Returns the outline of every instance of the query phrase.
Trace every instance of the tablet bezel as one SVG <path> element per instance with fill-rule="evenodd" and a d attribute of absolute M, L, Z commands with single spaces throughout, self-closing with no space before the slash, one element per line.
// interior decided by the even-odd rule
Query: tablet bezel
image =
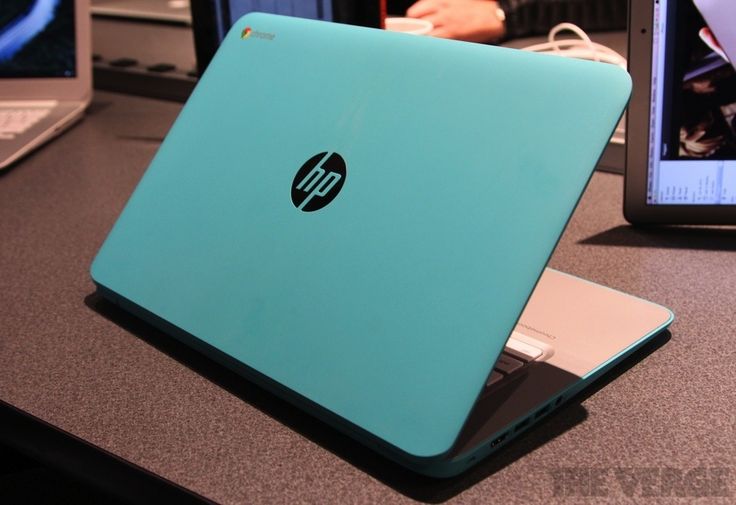
<path fill-rule="evenodd" d="M 634 85 L 627 116 L 626 133 L 626 158 L 624 198 L 624 216 L 631 224 L 736 224 L 736 205 L 647 205 L 647 196 L 650 126 L 649 114 L 651 102 L 652 42 L 652 29 L 654 8 L 658 0 L 648 2 L 629 2 L 629 17 L 628 59 L 629 69 Z"/>

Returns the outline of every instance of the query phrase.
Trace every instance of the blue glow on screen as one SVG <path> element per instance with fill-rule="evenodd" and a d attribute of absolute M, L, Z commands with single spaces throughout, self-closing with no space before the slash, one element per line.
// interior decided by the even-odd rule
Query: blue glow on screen
<path fill-rule="evenodd" d="M 43 78 L 72 77 L 76 75 L 75 5 L 73 0 L 0 0 L 0 78 Z"/>
<path fill-rule="evenodd" d="M 12 58 L 32 40 L 45 29 L 54 18 L 55 10 L 60 0 L 36 0 L 25 14 L 20 15 L 5 26 L 0 27 L 0 61 L 10 60 Z"/>

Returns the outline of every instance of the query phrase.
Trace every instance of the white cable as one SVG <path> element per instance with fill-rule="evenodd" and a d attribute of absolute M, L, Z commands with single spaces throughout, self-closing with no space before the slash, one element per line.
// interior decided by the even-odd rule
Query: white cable
<path fill-rule="evenodd" d="M 616 65 L 626 69 L 627 63 L 625 58 L 613 50 L 603 45 L 593 42 L 587 34 L 579 27 L 571 23 L 560 23 L 552 28 L 548 35 L 548 42 L 529 46 L 521 49 L 535 52 L 555 54 L 561 56 L 583 59 L 608 63 Z M 558 33 L 566 31 L 572 32 L 580 38 L 572 39 L 556 39 Z"/>

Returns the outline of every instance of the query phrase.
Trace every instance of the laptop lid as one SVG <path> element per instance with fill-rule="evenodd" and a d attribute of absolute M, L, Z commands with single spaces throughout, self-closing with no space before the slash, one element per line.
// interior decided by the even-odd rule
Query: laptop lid
<path fill-rule="evenodd" d="M 40 100 L 87 101 L 91 96 L 91 60 L 89 0 L 18 0 L 1 3 L 0 9 L 0 100 Z"/>
<path fill-rule="evenodd" d="M 438 457 L 450 449 L 565 226 L 629 97 L 629 75 L 613 66 L 499 48 L 263 14 L 250 14 L 237 21 L 180 115 L 91 267 L 94 282 L 215 348 L 347 422 L 354 432 L 377 438 L 415 457 Z"/>

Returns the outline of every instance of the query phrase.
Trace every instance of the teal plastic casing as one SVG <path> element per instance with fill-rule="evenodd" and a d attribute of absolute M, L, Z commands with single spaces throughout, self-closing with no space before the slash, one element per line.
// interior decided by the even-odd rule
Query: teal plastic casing
<path fill-rule="evenodd" d="M 248 14 L 234 25 L 161 147 L 92 264 L 92 277 L 101 289 L 189 336 L 223 360 L 369 443 L 424 465 L 442 457 L 452 446 L 564 228 L 628 100 L 631 86 L 628 74 L 617 67 L 513 50 L 263 14 Z M 347 163 L 343 188 L 330 204 L 312 213 L 296 209 L 290 195 L 296 172 L 309 159 L 320 152 L 338 152 Z"/>

